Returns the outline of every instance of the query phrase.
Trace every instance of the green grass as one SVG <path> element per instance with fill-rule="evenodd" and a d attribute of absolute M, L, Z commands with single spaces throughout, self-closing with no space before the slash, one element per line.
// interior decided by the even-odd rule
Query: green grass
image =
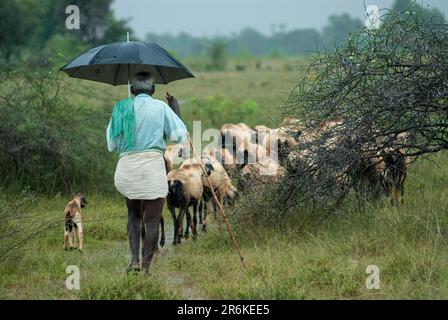
<path fill-rule="evenodd" d="M 243 270 L 225 232 L 216 230 L 207 235 L 207 240 L 186 246 L 175 258 L 179 270 L 189 270 L 196 284 L 209 298 L 241 299 L 448 299 L 448 270 L 447 266 L 448 222 L 447 212 L 448 196 L 446 184 L 440 184 L 436 190 L 432 182 L 438 177 L 441 181 L 447 178 L 448 174 L 429 163 L 419 163 L 412 168 L 409 177 L 405 205 L 392 207 L 385 203 L 370 205 L 363 211 L 348 207 L 342 212 L 322 220 L 306 212 L 299 212 L 295 216 L 271 225 L 259 226 L 240 225 L 236 231 L 248 265 L 247 270 Z M 369 290 L 365 288 L 366 268 L 370 265 L 377 265 L 380 269 L 381 290 Z M 436 156 L 440 164 L 447 164 L 447 159 L 445 155 Z"/>
<path fill-rule="evenodd" d="M 169 240 L 163 253 L 155 257 L 150 276 L 124 274 L 130 254 L 125 235 L 126 219 L 125 205 L 121 199 L 90 196 L 90 204 L 83 212 L 86 243 L 84 253 L 62 250 L 62 228 L 34 240 L 28 247 L 22 261 L 3 267 L 0 276 L 0 297 L 18 299 L 171 299 L 180 298 L 253 299 L 448 299 L 448 251 L 448 219 L 447 215 L 448 195 L 448 172 L 442 169 L 448 162 L 446 153 L 432 157 L 441 167 L 429 162 L 414 163 L 409 173 L 404 205 L 392 207 L 386 201 L 373 205 L 367 205 L 364 211 L 348 206 L 341 213 L 322 219 L 305 211 L 268 225 L 244 224 L 236 226 L 235 231 L 247 264 L 247 270 L 242 268 L 225 230 L 212 225 L 207 235 L 201 235 L 196 243 L 191 240 L 173 249 Z M 72 264 L 79 266 L 81 273 L 81 289 L 72 291 L 65 289 L 65 267 Z M 41 201 L 37 207 L 48 215 L 56 217 L 62 215 L 60 211 L 67 199 L 56 198 Z M 381 290 L 368 290 L 365 286 L 368 265 L 377 265 L 380 269 Z M 171 232 L 172 226 L 169 217 L 165 211 L 167 231 Z"/>

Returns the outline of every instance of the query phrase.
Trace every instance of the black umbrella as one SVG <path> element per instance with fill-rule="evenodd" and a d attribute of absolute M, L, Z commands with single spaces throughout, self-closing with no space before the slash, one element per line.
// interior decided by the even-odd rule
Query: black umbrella
<path fill-rule="evenodd" d="M 59 69 L 65 72 L 71 77 L 85 79 L 110 84 L 114 86 L 128 84 L 132 76 L 139 72 L 145 71 L 150 73 L 153 78 L 155 83 L 164 84 L 177 80 L 188 78 L 194 78 L 194 75 L 182 64 L 173 57 L 164 49 L 154 43 L 145 43 L 137 41 L 130 41 L 126 42 L 118 42 L 105 45 L 94 48 L 80 55 Z"/>

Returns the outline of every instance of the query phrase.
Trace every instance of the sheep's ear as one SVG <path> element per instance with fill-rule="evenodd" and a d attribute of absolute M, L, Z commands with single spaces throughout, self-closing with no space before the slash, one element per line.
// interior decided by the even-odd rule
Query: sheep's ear
<path fill-rule="evenodd" d="M 212 172 L 213 171 L 215 170 L 212 164 L 210 163 L 206 163 L 205 165 L 205 169 L 208 177 L 209 176 L 210 176 Z"/>

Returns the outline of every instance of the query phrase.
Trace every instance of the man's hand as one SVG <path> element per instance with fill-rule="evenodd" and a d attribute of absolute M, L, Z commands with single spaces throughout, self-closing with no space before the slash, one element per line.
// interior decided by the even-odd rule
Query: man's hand
<path fill-rule="evenodd" d="M 168 93 L 170 92 L 166 92 L 166 99 L 170 108 L 180 117 L 180 110 L 179 105 L 177 99 L 173 96 Z"/>
<path fill-rule="evenodd" d="M 171 103 L 175 101 L 176 103 L 177 101 L 177 99 L 168 92 L 166 92 L 166 99 L 169 105 L 171 105 Z"/>

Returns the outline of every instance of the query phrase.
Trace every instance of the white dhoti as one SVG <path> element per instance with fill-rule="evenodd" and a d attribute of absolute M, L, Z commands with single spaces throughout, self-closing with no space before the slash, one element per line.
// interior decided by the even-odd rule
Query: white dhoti
<path fill-rule="evenodd" d="M 168 188 L 165 164 L 162 153 L 155 151 L 148 151 L 144 152 L 139 152 L 121 156 L 118 162 L 115 173 L 114 181 L 116 189 L 123 195 L 129 199 L 153 200 L 166 197 L 168 193 Z"/>

